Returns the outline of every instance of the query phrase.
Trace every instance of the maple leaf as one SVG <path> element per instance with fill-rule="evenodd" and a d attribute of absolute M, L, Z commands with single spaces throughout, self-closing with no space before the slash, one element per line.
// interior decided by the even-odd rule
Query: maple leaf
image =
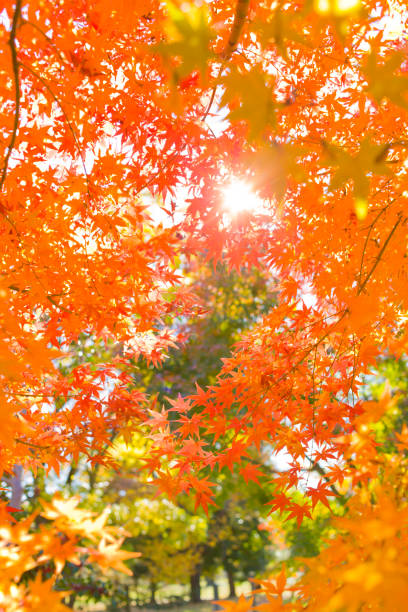
<path fill-rule="evenodd" d="M 237 602 L 217 601 L 213 602 L 222 607 L 225 612 L 250 612 L 253 608 L 252 609 L 253 603 L 253 598 L 247 599 L 241 594 Z"/>
<path fill-rule="evenodd" d="M 353 155 L 341 148 L 330 144 L 325 144 L 324 147 L 327 152 L 327 163 L 337 167 L 332 177 L 330 184 L 330 189 L 335 190 L 342 186 L 351 179 L 353 180 L 353 189 L 355 197 L 366 202 L 368 196 L 370 183 L 369 174 L 390 175 L 391 171 L 385 162 L 385 158 L 388 148 L 386 145 L 378 145 L 372 142 L 369 138 L 365 138 L 361 143 L 357 154 Z"/>
<path fill-rule="evenodd" d="M 180 59 L 180 63 L 174 70 L 174 75 L 177 81 L 186 77 L 198 69 L 204 81 L 208 60 L 215 56 L 209 45 L 215 36 L 208 24 L 208 14 L 205 7 L 192 4 L 182 9 L 172 2 L 168 0 L 166 4 L 168 16 L 165 26 L 167 41 L 156 45 L 155 50 L 167 60 L 175 57 Z"/>
<path fill-rule="evenodd" d="M 406 424 L 404 424 L 401 433 L 396 433 L 396 437 L 398 441 L 397 446 L 399 450 L 406 450 L 408 447 L 408 428 Z"/>
<path fill-rule="evenodd" d="M 190 477 L 190 483 L 195 492 L 196 499 L 195 504 L 195 511 L 201 505 L 208 516 L 208 504 L 215 505 L 215 503 L 212 498 L 212 494 L 211 487 L 215 487 L 215 484 L 211 482 L 206 478 L 199 479 L 196 477 Z"/>
<path fill-rule="evenodd" d="M 178 396 L 176 400 L 171 399 L 170 397 L 166 397 L 172 407 L 168 410 L 177 412 L 181 414 L 186 413 L 190 410 L 191 406 L 191 402 L 193 398 L 183 398 L 179 393 Z"/>
<path fill-rule="evenodd" d="M 180 449 L 180 453 L 186 457 L 188 461 L 195 460 L 204 456 L 205 451 L 203 451 L 203 447 L 207 446 L 208 443 L 203 440 L 195 440 L 191 437 L 184 440 Z"/>
<path fill-rule="evenodd" d="M 61 600 L 67 595 L 67 592 L 54 590 L 54 579 L 52 578 L 43 582 L 41 575 L 41 572 L 38 572 L 34 580 L 29 582 L 26 597 L 27 608 L 33 612 L 42 612 L 46 609 L 55 612 L 66 612 L 70 609 L 64 605 Z"/>
<path fill-rule="evenodd" d="M 89 549 L 89 563 L 96 562 L 105 574 L 109 568 L 115 569 L 132 577 L 132 572 L 123 562 L 127 560 L 136 558 L 140 556 L 140 553 L 130 552 L 119 549 L 123 543 L 123 539 L 109 543 L 103 539 L 99 542 L 98 549 Z"/>
<path fill-rule="evenodd" d="M 260 137 L 268 125 L 275 125 L 275 105 L 272 94 L 273 90 L 265 74 L 259 68 L 255 67 L 248 72 L 241 73 L 234 69 L 222 80 L 225 90 L 221 100 L 221 106 L 229 105 L 231 109 L 228 115 L 229 121 L 245 120 L 249 127 L 249 138 L 257 140 Z"/>
<path fill-rule="evenodd" d="M 317 503 L 320 502 L 330 509 L 330 505 L 327 498 L 330 496 L 335 496 L 334 492 L 329 490 L 324 482 L 320 482 L 317 487 L 308 487 L 307 491 L 307 495 L 312 498 L 312 508 L 314 509 Z"/>
<path fill-rule="evenodd" d="M 60 494 L 56 494 L 50 504 L 42 500 L 43 511 L 42 514 L 45 518 L 52 520 L 58 520 L 59 518 L 73 523 L 81 524 L 84 520 L 89 518 L 92 514 L 89 510 L 85 510 L 77 508 L 81 500 L 79 496 L 74 496 L 69 499 L 64 500 Z"/>
<path fill-rule="evenodd" d="M 286 511 L 292 502 L 291 500 L 285 493 L 281 491 L 273 496 L 273 500 L 270 502 L 268 502 L 268 505 L 271 505 L 271 513 L 278 509 L 281 513 L 282 512 Z"/>
<path fill-rule="evenodd" d="M 231 444 L 230 448 L 225 451 L 224 456 L 220 460 L 220 466 L 227 466 L 232 472 L 234 463 L 242 457 L 247 456 L 246 444 L 241 441 L 236 441 Z"/>
<path fill-rule="evenodd" d="M 287 40 L 296 42 L 301 45 L 305 45 L 307 42 L 304 36 L 294 27 L 299 19 L 291 12 L 284 12 L 281 8 L 277 8 L 274 12 L 272 18 L 265 21 L 254 21 L 251 27 L 258 35 L 261 43 L 263 47 L 267 47 L 273 41 L 283 58 L 287 58 L 288 50 Z"/>
<path fill-rule="evenodd" d="M 199 435 L 200 431 L 200 426 L 202 426 L 202 416 L 196 413 L 191 416 L 192 417 L 183 416 L 177 421 L 181 423 L 178 431 L 185 437 L 192 435 Z"/>
<path fill-rule="evenodd" d="M 244 479 L 247 484 L 250 480 L 257 482 L 258 484 L 259 482 L 258 477 L 262 475 L 262 471 L 258 469 L 261 466 L 258 464 L 247 463 L 244 467 L 240 469 L 239 473 Z"/>
<path fill-rule="evenodd" d="M 295 517 L 297 524 L 297 526 L 300 527 L 305 517 L 312 518 L 310 511 L 310 505 L 306 502 L 303 504 L 292 503 L 289 509 L 289 513 L 285 520 L 287 521 Z"/>
<path fill-rule="evenodd" d="M 148 422 L 149 427 L 153 429 L 165 429 L 168 425 L 168 412 L 163 406 L 161 411 L 158 411 L 149 409 L 148 411 L 150 415 Z"/>
<path fill-rule="evenodd" d="M 375 53 L 370 53 L 364 66 L 363 71 L 366 76 L 368 83 L 368 90 L 378 103 L 381 103 L 384 98 L 387 98 L 394 104 L 408 109 L 408 99 L 406 95 L 408 91 L 408 76 L 404 74 L 394 74 L 398 69 L 401 70 L 401 64 L 405 59 L 405 55 L 399 52 L 395 52 L 383 63 L 378 61 L 379 59 Z"/>
<path fill-rule="evenodd" d="M 255 580 L 256 583 L 260 585 L 259 591 L 267 597 L 269 603 L 260 605 L 256 607 L 257 610 L 261 610 L 265 612 L 277 612 L 283 609 L 283 592 L 290 589 L 287 583 L 286 567 L 284 563 L 281 570 L 275 579 L 261 580 Z"/>
<path fill-rule="evenodd" d="M 278 201 L 282 201 L 284 195 L 287 187 L 289 177 L 294 177 L 301 182 L 305 177 L 301 164 L 297 163 L 297 155 L 301 153 L 300 149 L 293 146 L 280 146 L 276 145 L 265 147 L 260 147 L 255 151 L 251 151 L 244 156 L 245 161 L 251 169 L 253 174 L 253 183 L 256 189 L 259 189 L 263 193 L 273 193 Z"/>

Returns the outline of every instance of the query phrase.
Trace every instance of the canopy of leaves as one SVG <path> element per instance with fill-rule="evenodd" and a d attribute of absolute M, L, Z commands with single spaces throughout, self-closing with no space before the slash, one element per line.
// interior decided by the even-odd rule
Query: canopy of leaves
<path fill-rule="evenodd" d="M 118 434 L 129 440 L 135 430 L 149 428 L 152 447 L 147 463 L 158 484 L 170 497 L 194 491 L 198 507 L 211 505 L 219 470 L 233 471 L 266 442 L 272 444 L 274 456 L 289 455 L 288 468 L 274 475 L 271 508 L 300 523 L 321 504 L 327 505 L 347 478 L 355 490 L 346 518 L 338 519 L 339 536 L 330 543 L 297 589 L 299 604 L 317 610 L 398 609 L 407 598 L 405 454 L 380 453 L 372 426 L 393 404 L 386 396 L 378 402 L 362 402 L 361 381 L 384 351 L 399 358 L 406 350 L 408 193 L 407 150 L 406 3 L 388 0 L 259 2 L 211 0 L 204 5 L 120 0 L 4 0 L 0 20 L 0 228 L 2 240 L 0 286 L 0 396 L 2 407 L 0 470 L 10 476 L 16 466 L 57 471 L 83 454 L 92 465 L 113 463 L 107 451 Z M 197 312 L 198 304 L 178 265 L 197 253 L 237 271 L 257 267 L 278 280 L 279 304 L 245 334 L 208 388 L 198 387 L 188 398 L 170 398 L 184 418 L 176 429 L 169 410 L 159 414 L 135 385 L 128 366 L 143 357 L 155 365 L 182 339 L 174 322 Z M 23 571 L 43 562 L 35 538 L 27 555 L 21 548 L 18 523 L 9 528 L 1 586 L 8 608 L 38 609 L 39 598 L 49 609 L 61 610 L 60 598 L 50 583 L 36 575 L 30 592 L 19 582 Z M 232 176 L 245 180 L 264 201 L 263 207 L 234 214 L 223 206 L 222 192 Z M 98 345 L 116 346 L 106 361 L 80 362 L 65 375 L 57 365 L 83 334 Z M 96 549 L 88 546 L 89 559 L 127 571 L 117 541 L 103 536 Z M 284 605 L 285 571 L 264 587 L 271 601 L 263 609 L 275 610 Z M 316 483 L 305 478 L 305 464 L 325 466 Z M 76 558 L 70 547 L 61 553 L 61 562 Z M 406 431 L 399 432 L 398 446 L 405 451 Z M 252 603 L 240 600 L 235 609 L 250 609 Z M 5 526 L 10 518 L 5 505 L 0 512 Z M 88 519 L 73 507 L 73 513 L 85 525 Z M 246 477 L 259 478 L 257 471 L 246 472 Z"/>

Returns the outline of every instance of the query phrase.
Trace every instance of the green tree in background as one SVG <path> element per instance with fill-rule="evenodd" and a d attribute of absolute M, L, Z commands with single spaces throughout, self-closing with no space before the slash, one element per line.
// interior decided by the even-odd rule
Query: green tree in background
<path fill-rule="evenodd" d="M 215 505 L 210 507 L 207 515 L 200 509 L 195 509 L 193 499 L 183 494 L 171 501 L 156 497 L 156 489 L 149 483 L 144 461 L 149 445 L 143 431 L 132 433 L 128 439 L 116 438 L 114 430 L 109 441 L 115 443 L 112 452 L 118 467 L 117 472 L 100 463 L 92 464 L 86 456 L 80 455 L 65 472 L 49 477 L 41 469 L 31 478 L 27 473 L 24 480 L 26 500 L 32 510 L 37 509 L 39 497 L 46 498 L 54 487 L 71 494 L 79 494 L 90 509 L 101 511 L 110 507 L 109 521 L 113 524 L 123 526 L 128 534 L 127 548 L 141 552 L 143 556 L 129 562 L 134 578 L 117 581 L 88 568 L 81 568 L 71 575 L 70 565 L 65 570 L 66 580 L 74 584 L 74 592 L 90 599 L 113 601 L 126 601 L 128 585 L 148 584 L 150 602 L 155 603 L 158 587 L 168 584 L 189 584 L 191 601 L 201 600 L 200 578 L 213 579 L 221 569 L 228 578 L 230 596 L 235 596 L 235 584 L 263 570 L 272 554 L 267 533 L 258 529 L 268 510 L 266 504 L 272 494 L 244 476 L 236 469 L 223 468 L 218 472 Z M 215 268 L 202 258 L 192 257 L 183 266 L 182 273 L 198 299 L 191 306 L 191 317 L 182 317 L 177 322 L 174 333 L 185 342 L 173 350 L 160 366 L 140 360 L 122 373 L 129 376 L 129 389 L 138 390 L 156 406 L 169 405 L 167 398 L 187 395 L 193 391 L 195 382 L 204 387 L 214 382 L 221 365 L 239 336 L 275 304 L 274 279 L 263 276 L 257 269 L 244 270 L 239 274 L 219 264 Z M 120 359 L 121 347 L 111 343 L 97 342 L 85 333 L 71 346 L 68 356 L 58 364 L 62 376 L 69 379 L 85 362 L 95 375 L 101 365 L 118 356 L 116 366 L 119 373 L 124 367 Z M 246 465 L 256 470 L 270 470 L 269 450 L 266 444 L 246 458 Z M 107 391 L 114 395 L 113 382 L 106 378 Z M 55 404 L 62 407 L 66 399 L 55 397 Z M 175 422 L 181 415 L 176 411 L 172 412 Z M 176 297 L 169 291 L 169 302 Z"/>
<path fill-rule="evenodd" d="M 168 357 L 160 368 L 148 367 L 140 359 L 134 372 L 135 379 L 149 395 L 158 394 L 160 401 L 164 401 L 169 393 L 173 399 L 179 394 L 186 395 L 194 391 L 195 383 L 205 386 L 214 382 L 222 364 L 222 359 L 228 357 L 233 344 L 239 339 L 240 335 L 252 325 L 276 303 L 273 278 L 268 278 L 257 269 L 243 269 L 238 273 L 219 263 L 215 268 L 201 257 L 193 257 L 183 266 L 183 274 L 199 301 L 199 305 L 189 318 L 183 317 L 178 323 L 178 332 L 185 341 L 183 345 L 169 351 Z"/>
<path fill-rule="evenodd" d="M 194 384 L 204 387 L 214 382 L 224 358 L 228 357 L 231 348 L 241 335 L 275 304 L 274 279 L 267 278 L 257 269 L 242 270 L 239 274 L 219 264 L 215 268 L 199 258 L 191 258 L 184 272 L 201 303 L 202 314 L 180 322 L 180 331 L 186 338 L 185 345 L 169 352 L 169 356 L 158 370 L 151 368 L 141 368 L 135 371 L 135 380 L 145 388 L 148 394 L 157 397 L 159 403 L 167 403 L 167 398 L 188 395 L 194 391 Z M 262 553 L 261 548 L 265 541 L 259 531 L 263 503 L 267 502 L 267 497 L 255 483 L 246 484 L 243 478 L 239 478 L 224 467 L 219 474 L 214 510 L 210 509 L 208 521 L 208 542 L 198 545 L 197 555 L 199 559 L 194 572 L 190 575 L 191 601 L 200 602 L 200 576 L 202 571 L 211 576 L 217 567 L 223 567 L 228 577 L 230 596 L 235 596 L 235 578 L 245 579 L 245 564 L 250 557 L 254 561 L 257 557 L 256 570 L 265 567 L 267 553 Z M 268 456 L 253 449 L 249 462 L 256 464 L 269 464 Z M 181 417 L 175 409 L 172 414 L 175 421 Z M 248 508 L 251 502 L 255 509 Z"/>

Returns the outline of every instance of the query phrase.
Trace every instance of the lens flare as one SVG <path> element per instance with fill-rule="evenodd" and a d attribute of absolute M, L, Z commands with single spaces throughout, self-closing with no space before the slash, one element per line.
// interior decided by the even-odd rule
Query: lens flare
<path fill-rule="evenodd" d="M 252 190 L 250 186 L 245 182 L 236 178 L 228 185 L 223 189 L 223 207 L 231 214 L 237 214 L 241 212 L 252 212 L 258 209 L 262 208 L 263 202 Z"/>

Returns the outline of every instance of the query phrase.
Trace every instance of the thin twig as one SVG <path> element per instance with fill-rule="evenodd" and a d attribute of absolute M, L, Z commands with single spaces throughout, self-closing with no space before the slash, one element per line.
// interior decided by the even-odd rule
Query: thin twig
<path fill-rule="evenodd" d="M 51 446 L 50 445 L 46 446 L 39 445 L 34 443 L 25 441 L 18 438 L 17 438 L 14 440 L 18 443 L 31 447 L 37 448 L 43 450 L 45 450 L 51 448 Z"/>
<path fill-rule="evenodd" d="M 312 395 L 311 399 L 312 403 L 312 439 L 310 447 L 310 452 L 313 457 L 313 444 L 315 440 L 316 428 L 316 415 L 315 402 L 316 394 L 315 373 L 316 365 L 317 351 L 318 347 L 316 346 L 315 348 L 313 365 L 312 376 Z M 308 486 L 310 471 L 306 480 L 306 486 Z"/>
<path fill-rule="evenodd" d="M 215 97 L 221 75 L 223 70 L 225 66 L 225 60 L 220 64 L 219 68 L 218 73 L 216 77 L 216 81 L 214 86 L 212 90 L 211 96 L 205 112 L 201 120 L 204 122 L 206 120 L 209 113 L 212 107 Z"/>
<path fill-rule="evenodd" d="M 366 249 L 368 244 L 368 241 L 372 231 L 378 220 L 385 211 L 386 210 L 388 206 L 384 206 L 380 211 L 374 220 L 371 224 L 367 233 L 363 249 L 360 266 L 359 277 L 359 283 L 358 281 L 359 287 L 361 284 L 363 267 Z"/>
<path fill-rule="evenodd" d="M 25 19 L 21 19 L 21 25 L 28 25 L 30 26 L 39 32 L 46 40 L 53 49 L 56 54 L 62 63 L 66 62 L 67 60 L 63 57 L 58 48 L 54 43 L 50 37 L 35 23 Z"/>
<path fill-rule="evenodd" d="M 12 65 L 15 90 L 15 110 L 13 127 L 11 136 L 4 161 L 0 181 L 0 192 L 3 187 L 6 178 L 9 162 L 16 140 L 19 122 L 21 93 L 19 77 L 19 64 L 17 55 L 16 38 L 17 27 L 21 12 L 22 0 L 17 0 L 8 43 L 11 49 Z"/>
<path fill-rule="evenodd" d="M 357 295 L 360 295 L 364 290 L 368 282 L 373 274 L 381 259 L 392 237 L 399 225 L 403 219 L 402 213 L 399 213 L 398 218 L 383 245 L 371 269 L 368 273 L 364 281 L 360 286 Z"/>

